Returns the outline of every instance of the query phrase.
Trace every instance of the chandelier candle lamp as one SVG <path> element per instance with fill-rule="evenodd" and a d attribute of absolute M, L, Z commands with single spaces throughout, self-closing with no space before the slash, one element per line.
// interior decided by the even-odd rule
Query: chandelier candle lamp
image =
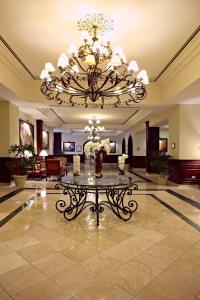
<path fill-rule="evenodd" d="M 48 100 L 55 100 L 57 104 L 65 103 L 72 106 L 76 105 L 88 107 L 89 106 L 97 107 L 112 106 L 118 106 L 122 104 L 129 105 L 139 102 L 145 98 L 147 93 L 145 85 L 149 82 L 146 70 L 141 70 L 140 72 L 136 61 L 132 60 L 128 63 L 125 55 L 120 47 L 116 47 L 116 49 L 112 50 L 110 41 L 104 34 L 109 31 L 113 30 L 113 20 L 103 14 L 87 14 L 86 16 L 78 20 L 77 24 L 79 30 L 83 31 L 82 38 L 83 42 L 77 49 L 74 44 L 69 47 L 68 55 L 62 52 L 57 62 L 58 70 L 56 71 L 54 66 L 49 62 L 45 64 L 45 68 L 39 77 L 43 80 L 41 87 L 41 93 L 45 95 Z M 100 35 L 104 35 L 104 39 L 101 43 L 99 39 Z"/>
<path fill-rule="evenodd" d="M 100 136 L 101 132 L 105 130 L 105 128 L 101 126 L 100 125 L 100 121 L 98 118 L 97 120 L 95 116 L 93 118 L 88 121 L 89 125 L 87 125 L 84 129 L 85 132 L 89 134 L 88 137 L 88 139 L 95 142 L 95 141 L 99 141 L 100 140 Z"/>

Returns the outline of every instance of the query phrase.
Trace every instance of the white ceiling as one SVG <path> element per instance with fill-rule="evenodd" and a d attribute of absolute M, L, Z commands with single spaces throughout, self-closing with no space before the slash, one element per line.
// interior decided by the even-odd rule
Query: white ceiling
<path fill-rule="evenodd" d="M 78 18 L 88 13 L 103 13 L 114 19 L 114 29 L 111 33 L 113 47 L 119 45 L 123 48 L 128 60 L 137 59 L 140 68 L 146 68 L 151 79 L 156 76 L 195 30 L 198 27 L 200 18 L 200 0 L 128 0 L 122 1 L 118 0 L 100 1 L 88 0 L 84 1 L 78 0 L 74 1 L 60 0 L 20 0 L 16 1 L 10 0 L 0 0 L 0 22 L 1 34 L 3 37 L 32 72 L 34 74 L 40 74 L 45 62 L 50 61 L 54 64 L 57 64 L 57 59 L 60 53 L 67 51 L 68 47 L 71 43 L 80 44 L 80 33 L 76 25 Z"/>
<path fill-rule="evenodd" d="M 0 0 L 0 34 L 34 75 L 39 75 L 45 63 L 50 60 L 56 66 L 57 59 L 61 52 L 67 52 L 68 47 L 71 43 L 80 44 L 80 33 L 77 28 L 76 23 L 79 17 L 83 16 L 87 13 L 103 13 L 111 17 L 114 21 L 114 29 L 111 33 L 113 47 L 121 45 L 128 60 L 136 59 L 141 69 L 146 69 L 151 79 L 156 77 L 199 25 L 200 15 L 200 0 L 126 0 L 122 1 L 118 0 L 101 1 L 97 0 L 76 1 L 58 0 Z M 39 119 L 43 119 L 47 125 L 77 132 L 87 124 L 87 120 L 94 115 L 99 117 L 102 121 L 102 125 L 111 130 L 113 134 L 120 131 L 112 131 L 114 127 L 118 130 L 125 130 L 149 114 L 153 109 L 155 114 L 167 108 L 163 106 L 152 107 L 139 105 L 133 108 L 91 109 L 51 106 L 41 104 L 27 103 L 17 97 L 10 91 L 6 89 L 0 83 L 0 97 L 7 99 L 18 105 L 22 111 Z M 180 102 L 186 103 L 189 95 L 185 99 L 184 95 L 180 95 Z"/>

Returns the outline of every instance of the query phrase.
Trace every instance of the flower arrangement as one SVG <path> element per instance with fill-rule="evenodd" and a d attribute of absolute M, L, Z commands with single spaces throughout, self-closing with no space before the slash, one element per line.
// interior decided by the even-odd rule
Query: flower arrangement
<path fill-rule="evenodd" d="M 126 154 L 122 154 L 122 156 L 119 156 L 118 159 L 118 166 L 120 173 L 120 175 L 124 175 L 125 171 L 124 172 L 125 165 L 125 161 L 128 157 L 128 155 Z"/>
<path fill-rule="evenodd" d="M 80 174 L 80 156 L 76 155 L 74 155 L 73 158 L 73 172 L 74 176 L 79 176 Z"/>
<path fill-rule="evenodd" d="M 27 174 L 27 170 L 35 163 L 36 155 L 34 146 L 32 144 L 28 144 L 22 145 L 14 144 L 9 147 L 8 151 L 11 155 L 13 157 L 18 158 L 9 164 L 9 168 L 13 170 L 17 175 L 21 175 L 22 176 Z"/>
<path fill-rule="evenodd" d="M 89 157 L 91 153 L 96 153 L 102 149 L 104 149 L 107 154 L 111 151 L 110 150 L 109 143 L 110 143 L 109 139 L 104 139 L 106 140 L 101 140 L 100 144 L 99 142 L 95 142 L 91 141 L 87 142 L 84 147 L 84 151 L 87 158 Z"/>

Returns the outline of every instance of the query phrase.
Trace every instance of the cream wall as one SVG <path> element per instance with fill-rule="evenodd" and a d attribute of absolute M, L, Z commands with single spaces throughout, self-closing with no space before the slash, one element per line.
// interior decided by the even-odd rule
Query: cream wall
<path fill-rule="evenodd" d="M 134 137 L 133 138 L 133 155 L 138 156 L 146 156 L 146 130 L 142 130 L 142 131 L 135 133 Z"/>
<path fill-rule="evenodd" d="M 160 137 L 164 138 L 168 138 L 168 153 L 175 159 L 200 159 L 200 105 L 177 105 L 160 115 L 149 118 L 150 126 L 155 126 L 163 121 L 168 120 L 169 124 L 169 130 L 160 130 Z M 146 155 L 146 147 L 145 142 L 146 138 L 145 133 L 145 122 L 140 122 L 137 126 L 133 126 L 124 136 L 126 137 L 126 143 L 127 143 L 129 134 L 131 134 L 133 139 L 134 150 L 133 154 L 136 156 L 142 156 Z M 171 146 L 173 142 L 176 145 L 174 150 Z"/>
<path fill-rule="evenodd" d="M 19 135 L 19 108 L 12 104 L 7 101 L 0 101 L 0 156 L 4 157 L 9 155 L 8 150 L 9 146 L 12 144 L 18 143 Z"/>
<path fill-rule="evenodd" d="M 179 140 L 180 144 L 179 151 L 179 158 L 182 159 L 200 159 L 200 105 L 181 105 L 179 108 L 179 126 L 180 124 L 179 133 Z"/>

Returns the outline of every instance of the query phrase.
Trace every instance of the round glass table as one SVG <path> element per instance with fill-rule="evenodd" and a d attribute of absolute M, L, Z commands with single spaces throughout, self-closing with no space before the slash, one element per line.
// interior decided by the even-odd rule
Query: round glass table
<path fill-rule="evenodd" d="M 69 196 L 69 201 L 67 202 L 64 200 L 58 200 L 56 203 L 56 209 L 61 213 L 63 213 L 65 219 L 69 221 L 73 220 L 80 215 L 81 212 L 87 208 L 91 211 L 89 212 L 96 213 L 97 225 L 99 227 L 99 214 L 103 212 L 105 207 L 111 210 L 116 216 L 125 221 L 129 220 L 132 216 L 133 212 L 137 211 L 138 205 L 135 200 L 131 200 L 125 201 L 125 194 L 132 195 L 132 190 L 137 190 L 138 186 L 132 180 L 132 179 L 124 175 L 103 176 L 102 178 L 95 178 L 95 176 L 69 176 L 63 177 L 61 182 L 56 184 L 55 189 L 63 188 L 63 194 Z M 95 201 L 89 200 L 87 199 L 87 195 L 91 193 L 95 194 Z M 106 194 L 106 200 L 99 201 L 99 194 Z"/>

